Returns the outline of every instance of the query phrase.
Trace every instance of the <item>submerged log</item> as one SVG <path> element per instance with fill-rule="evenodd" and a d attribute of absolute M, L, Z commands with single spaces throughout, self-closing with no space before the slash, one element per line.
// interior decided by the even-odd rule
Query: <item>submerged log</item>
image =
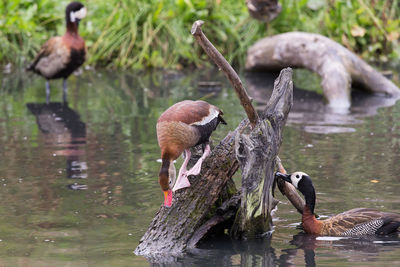
<path fill-rule="evenodd" d="M 329 106 L 336 109 L 341 108 L 348 109 L 351 104 L 350 93 L 351 83 L 370 92 L 398 96 L 400 95 L 400 89 L 393 83 L 353 53 L 338 43 L 326 37 L 316 34 L 300 32 L 290 32 L 268 37 L 260 40 L 248 49 L 248 54 L 246 62 L 246 70 L 278 70 L 288 66 L 293 67 L 306 68 L 320 75 L 322 79 L 321 84 L 324 94 Z"/>

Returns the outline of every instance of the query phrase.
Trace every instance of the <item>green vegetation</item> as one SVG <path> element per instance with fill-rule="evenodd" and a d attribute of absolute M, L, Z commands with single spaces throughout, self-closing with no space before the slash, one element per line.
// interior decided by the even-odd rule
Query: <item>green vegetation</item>
<path fill-rule="evenodd" d="M 281 0 L 282 10 L 281 15 L 268 25 L 250 18 L 244 0 L 132 0 L 128 1 L 114 0 L 93 0 L 89 2 L 83 1 L 88 7 L 88 17 L 81 22 L 80 31 L 87 43 L 89 54 L 88 64 L 118 68 L 166 67 L 180 68 L 193 64 L 197 66 L 208 64 L 206 57 L 195 43 L 190 33 L 191 24 L 198 19 L 206 21 L 204 30 L 208 37 L 233 64 L 243 65 L 247 48 L 257 40 L 265 36 L 290 31 L 304 31 L 320 33 L 341 43 L 366 59 L 385 61 L 399 56 L 400 50 L 398 45 L 400 16 L 399 1 L 353 0 Z M 0 61 L 4 64 L 9 62 L 22 66 L 33 57 L 42 44 L 51 36 L 64 34 L 64 9 L 69 1 L 43 0 L 16 0 L 0 2 Z"/>

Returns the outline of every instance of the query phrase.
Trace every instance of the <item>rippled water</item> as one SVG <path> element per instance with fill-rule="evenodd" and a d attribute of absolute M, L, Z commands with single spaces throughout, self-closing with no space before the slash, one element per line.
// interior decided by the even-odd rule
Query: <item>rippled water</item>
<path fill-rule="evenodd" d="M 52 82 L 51 104 L 45 105 L 44 81 L 38 77 L 19 74 L 3 76 L 0 100 L 0 265 L 17 266 L 118 266 L 123 265 L 148 266 L 149 262 L 144 258 L 133 255 L 133 251 L 163 200 L 157 180 L 159 166 L 159 150 L 156 139 L 155 125 L 158 117 L 167 107 L 180 100 L 201 98 L 223 108 L 228 125 L 219 127 L 212 137 L 215 143 L 238 125 L 244 114 L 233 91 L 222 75 L 216 75 L 214 70 L 183 73 L 170 71 L 138 72 L 90 71 L 69 79 L 69 104 L 62 104 L 61 81 Z M 349 113 L 334 113 L 324 108 L 322 96 L 309 91 L 296 88 L 294 98 L 295 102 L 284 135 L 281 158 L 288 171 L 302 170 L 312 176 L 317 192 L 317 213 L 323 217 L 356 207 L 371 207 L 383 210 L 400 212 L 400 103 L 388 98 L 355 93 L 353 108 Z M 170 265 L 244 266 L 280 266 L 305 265 L 346 266 L 360 264 L 367 266 L 400 266 L 400 238 L 396 236 L 363 238 L 317 238 L 303 234 L 296 227 L 301 219 L 284 197 L 277 192 L 280 203 L 274 217 L 275 229 L 271 239 L 243 242 L 220 238 L 203 243 L 200 248 L 189 252 L 185 257 L 171 260 Z M 243 78 L 251 96 L 256 100 L 258 108 L 262 108 L 269 97 L 274 74 L 245 74 Z M 294 83 L 303 88 L 316 86 L 301 75 L 297 75 Z"/>

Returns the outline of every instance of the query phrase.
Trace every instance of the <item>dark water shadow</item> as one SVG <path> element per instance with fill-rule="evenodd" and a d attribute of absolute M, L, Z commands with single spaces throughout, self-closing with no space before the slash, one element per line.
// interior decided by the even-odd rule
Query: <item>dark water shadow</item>
<path fill-rule="evenodd" d="M 66 158 L 66 177 L 72 179 L 87 179 L 87 165 L 86 161 L 82 160 L 86 153 L 84 147 L 86 144 L 86 124 L 80 120 L 80 116 L 77 112 L 69 107 L 67 102 L 51 102 L 49 103 L 27 103 L 26 106 L 36 118 L 36 122 L 41 133 L 45 140 L 45 145 L 50 147 L 53 151 L 53 156 L 61 156 Z M 75 182 L 71 184 L 68 184 L 68 188 L 75 190 L 83 190 L 87 189 L 86 184 Z"/>
<path fill-rule="evenodd" d="M 388 107 L 394 105 L 398 99 L 397 98 L 374 94 L 370 94 L 355 90 L 352 91 L 352 105 L 350 110 L 333 110 L 325 105 L 325 101 L 322 95 L 315 92 L 294 87 L 293 98 L 293 106 L 289 114 L 287 124 L 311 133 L 319 133 L 324 134 L 353 132 L 356 130 L 350 126 L 362 123 L 362 118 L 373 116 L 377 114 L 379 108 Z M 257 110 L 263 110 L 266 106 L 268 101 L 272 93 L 274 81 L 278 75 L 274 73 L 262 73 L 252 72 L 246 74 L 246 85 L 249 93 L 257 103 Z"/>

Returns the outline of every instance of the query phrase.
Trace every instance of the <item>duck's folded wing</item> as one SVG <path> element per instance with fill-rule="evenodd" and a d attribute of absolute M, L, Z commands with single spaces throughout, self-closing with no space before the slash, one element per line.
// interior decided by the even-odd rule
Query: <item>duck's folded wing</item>
<path fill-rule="evenodd" d="M 38 53 L 31 64 L 27 67 L 27 70 L 35 70 L 35 68 L 37 64 L 41 58 L 46 57 L 50 54 L 53 49 L 54 45 L 57 41 L 57 38 L 59 37 L 54 37 L 50 39 L 44 44 L 43 44 Z"/>
<path fill-rule="evenodd" d="M 353 209 L 339 214 L 328 219 L 324 221 L 322 232 L 324 235 L 345 236 L 358 236 L 371 234 L 375 234 L 378 229 L 384 225 L 385 221 L 383 217 L 383 213 L 374 209 L 367 209 L 360 208 L 356 209 Z"/>
<path fill-rule="evenodd" d="M 33 62 L 28 68 L 28 70 L 31 70 L 40 74 L 47 78 L 51 78 L 66 67 L 70 54 L 68 48 L 63 44 L 62 37 L 53 37 L 46 42 L 41 48 L 38 54 L 35 58 Z"/>

